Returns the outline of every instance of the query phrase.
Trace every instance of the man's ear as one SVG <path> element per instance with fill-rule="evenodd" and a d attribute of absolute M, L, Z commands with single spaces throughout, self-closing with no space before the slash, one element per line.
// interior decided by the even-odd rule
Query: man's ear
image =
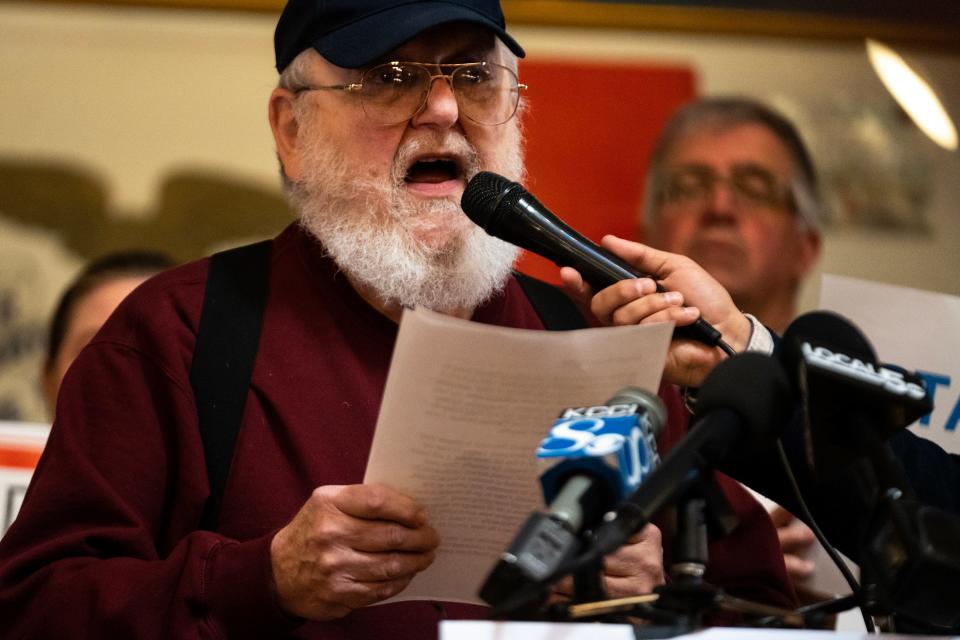
<path fill-rule="evenodd" d="M 821 251 L 822 238 L 819 231 L 808 229 L 801 232 L 799 247 L 798 263 L 799 279 L 802 280 L 811 270 L 819 258 Z"/>
<path fill-rule="evenodd" d="M 286 176 L 292 181 L 298 181 L 300 172 L 300 156 L 298 148 L 298 136 L 299 124 L 295 116 L 295 94 L 289 90 L 277 87 L 273 91 L 269 99 L 268 116 L 270 124 L 275 141 L 277 153 Z"/>

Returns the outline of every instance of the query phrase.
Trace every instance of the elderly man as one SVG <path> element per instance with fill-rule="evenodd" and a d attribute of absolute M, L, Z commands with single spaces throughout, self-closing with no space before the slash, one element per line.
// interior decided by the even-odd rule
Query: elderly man
<path fill-rule="evenodd" d="M 14 636 L 226 636 L 354 638 L 420 638 L 433 636 L 442 617 L 484 616 L 482 608 L 451 603 L 407 602 L 368 607 L 398 593 L 444 549 L 420 504 L 388 487 L 361 484 L 402 308 L 417 305 L 475 321 L 537 330 L 545 327 L 511 270 L 517 250 L 485 234 L 463 215 L 457 205 L 467 180 L 482 169 L 522 178 L 516 59 L 524 50 L 504 31 L 503 16 L 495 0 L 450 2 L 291 0 L 275 31 L 279 85 L 270 96 L 269 115 L 287 194 L 301 217 L 270 244 L 268 291 L 260 336 L 218 517 L 206 520 L 213 484 L 198 428 L 202 426 L 192 365 L 210 300 L 203 292 L 213 278 L 208 259 L 155 277 L 131 295 L 81 355 L 66 377 L 50 441 L 18 520 L 0 546 L 0 618 Z M 742 523 L 734 534 L 713 544 L 708 578 L 745 596 L 788 605 L 792 598 L 768 519 L 733 483 L 723 483 Z M 702 312 L 738 350 L 746 346 L 751 326 L 716 282 L 687 260 L 630 244 L 631 260 L 687 294 L 643 296 L 637 322 L 668 318 L 689 324 Z M 606 560 L 605 583 L 610 595 L 646 592 L 664 580 L 659 530 L 650 526 Z M 666 374 L 671 381 L 696 384 L 720 357 L 718 350 L 680 342 Z M 668 385 L 663 390 L 672 408 L 669 442 L 683 435 L 684 415 Z M 631 283 L 634 292 L 651 292 L 650 279 Z"/>

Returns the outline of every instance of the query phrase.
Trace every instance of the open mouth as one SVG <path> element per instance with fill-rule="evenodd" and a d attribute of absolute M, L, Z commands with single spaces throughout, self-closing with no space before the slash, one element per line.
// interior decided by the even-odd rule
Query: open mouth
<path fill-rule="evenodd" d="M 460 180 L 463 175 L 463 171 L 460 162 L 452 157 L 423 157 L 413 162 L 408 169 L 404 179 L 406 183 L 437 184 L 452 180 Z"/>

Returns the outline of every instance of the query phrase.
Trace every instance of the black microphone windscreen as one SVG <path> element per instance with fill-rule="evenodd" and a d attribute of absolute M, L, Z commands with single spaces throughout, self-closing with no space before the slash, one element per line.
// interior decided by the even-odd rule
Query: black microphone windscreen
<path fill-rule="evenodd" d="M 461 198 L 461 208 L 473 222 L 482 228 L 486 229 L 503 196 L 515 183 L 500 175 L 490 172 L 479 172 L 468 183 Z"/>
<path fill-rule="evenodd" d="M 772 357 L 758 353 L 741 353 L 725 360 L 716 366 L 703 383 L 699 390 L 696 403 L 696 418 L 704 417 L 713 410 L 726 409 L 739 415 L 748 431 L 751 443 L 761 443 L 777 436 L 779 429 L 785 425 L 789 414 L 793 409 L 793 395 L 787 378 L 780 363 Z"/>

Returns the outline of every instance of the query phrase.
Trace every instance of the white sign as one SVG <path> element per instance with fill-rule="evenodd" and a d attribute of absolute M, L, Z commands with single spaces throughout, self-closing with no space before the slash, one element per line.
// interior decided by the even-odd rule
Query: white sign
<path fill-rule="evenodd" d="M 0 537 L 9 528 L 19 511 L 26 490 L 49 434 L 49 426 L 42 424 L 10 422 L 0 421 Z"/>

